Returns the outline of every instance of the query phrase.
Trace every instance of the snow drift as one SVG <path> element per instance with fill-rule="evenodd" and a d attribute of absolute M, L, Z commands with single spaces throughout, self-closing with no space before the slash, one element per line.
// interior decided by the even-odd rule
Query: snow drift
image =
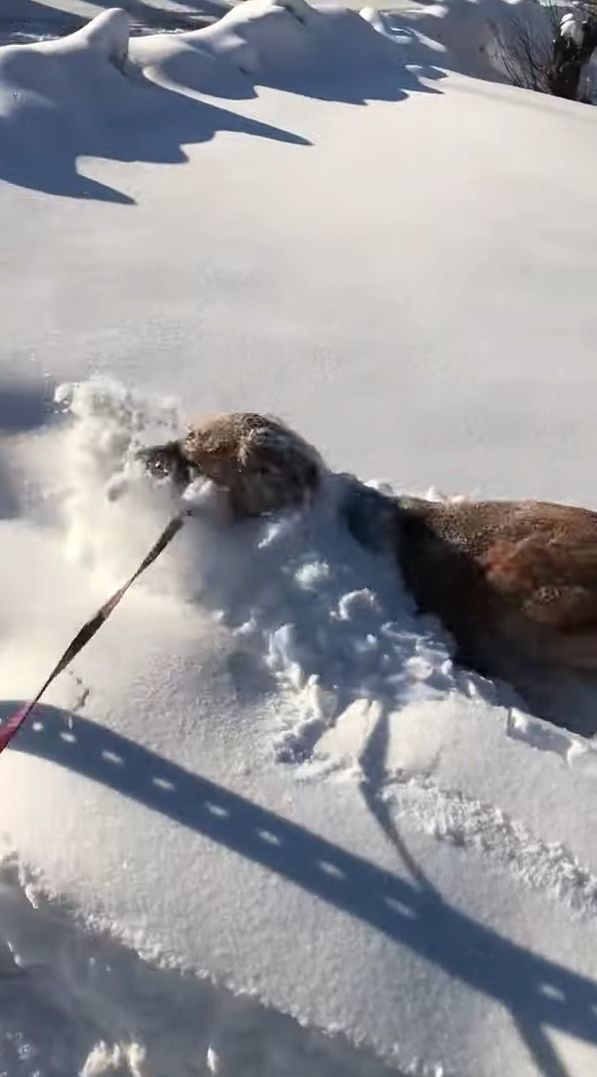
<path fill-rule="evenodd" d="M 236 114 L 197 99 L 197 93 L 245 97 L 253 97 L 255 82 L 328 98 L 340 89 L 349 102 L 375 98 L 394 100 L 419 84 L 416 76 L 405 71 L 396 46 L 377 20 L 375 26 L 352 11 L 319 11 L 298 0 L 279 5 L 268 0 L 254 1 L 250 12 L 235 8 L 214 26 L 171 36 L 160 34 L 129 40 L 128 15 L 117 8 L 103 13 L 86 27 L 64 39 L 0 48 L 0 177 L 27 186 L 78 197 L 112 199 L 126 203 L 129 199 L 79 174 L 76 159 L 93 155 L 121 161 L 139 160 L 166 163 L 186 161 L 185 145 L 211 139 L 217 131 L 233 131 L 305 145 L 305 140 L 293 132 L 242 119 Z"/>
<path fill-rule="evenodd" d="M 183 145 L 210 139 L 217 130 L 242 130 L 247 134 L 299 143 L 304 141 L 292 133 L 252 121 L 241 123 L 235 114 L 199 103 L 165 89 L 145 86 L 143 75 L 128 64 L 128 17 L 120 10 L 107 11 L 87 27 L 62 40 L 18 46 L 6 46 L 0 49 L 0 177 L 24 186 L 84 198 L 104 198 L 126 203 L 132 200 L 111 189 L 104 189 L 91 179 L 78 175 L 76 160 L 89 155 L 123 161 L 143 160 L 170 164 L 187 160 Z"/>

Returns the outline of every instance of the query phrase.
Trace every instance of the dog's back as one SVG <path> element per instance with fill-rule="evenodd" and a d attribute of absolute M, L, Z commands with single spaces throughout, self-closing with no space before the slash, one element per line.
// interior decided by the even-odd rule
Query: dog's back
<path fill-rule="evenodd" d="M 473 659 L 492 646 L 512 646 L 521 654 L 574 668 L 597 669 L 597 514 L 585 509 L 537 501 L 437 503 L 406 499 L 399 504 L 396 531 L 397 552 L 406 581 L 421 609 L 436 613 L 452 631 L 463 653 Z"/>

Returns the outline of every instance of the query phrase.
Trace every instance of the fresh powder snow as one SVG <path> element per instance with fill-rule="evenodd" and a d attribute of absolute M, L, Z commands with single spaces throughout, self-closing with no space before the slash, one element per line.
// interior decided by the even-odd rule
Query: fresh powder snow
<path fill-rule="evenodd" d="M 595 192 L 595 116 L 590 108 L 509 88 L 491 62 L 491 23 L 508 5 L 412 5 L 392 13 L 245 0 L 213 25 L 189 32 L 131 37 L 127 13 L 108 10 L 68 37 L 0 47 L 0 231 L 3 310 L 0 340 L 0 666 L 3 719 L 33 695 L 80 624 L 130 575 L 182 500 L 143 471 L 135 450 L 179 435 L 194 415 L 234 409 L 277 413 L 313 442 L 330 466 L 322 495 L 310 509 L 226 527 L 211 489 L 192 486 L 181 504 L 195 509 L 181 533 L 44 699 L 1 759 L 0 1072 L 10 1077 L 209 1077 L 504 1077 L 586 1077 L 597 1070 L 597 857 L 593 835 L 597 798 L 597 750 L 579 729 L 577 697 L 565 697 L 564 728 L 529 715 L 507 689 L 453 665 L 451 641 L 435 621 L 418 614 L 394 564 L 350 538 L 336 509 L 351 473 L 386 490 L 489 496 L 540 496 L 594 506 Z"/>

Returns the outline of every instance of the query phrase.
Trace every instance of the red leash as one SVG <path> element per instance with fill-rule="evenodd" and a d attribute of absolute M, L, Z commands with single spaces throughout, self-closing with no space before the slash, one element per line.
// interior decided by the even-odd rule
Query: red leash
<path fill-rule="evenodd" d="M 4 750 L 25 721 L 50 685 L 80 652 L 105 622 L 134 582 L 155 560 L 171 541 L 182 527 L 190 512 L 187 511 L 172 518 L 156 542 L 133 574 L 83 626 L 71 642 L 35 697 L 16 712 L 0 730 L 0 753 Z"/>

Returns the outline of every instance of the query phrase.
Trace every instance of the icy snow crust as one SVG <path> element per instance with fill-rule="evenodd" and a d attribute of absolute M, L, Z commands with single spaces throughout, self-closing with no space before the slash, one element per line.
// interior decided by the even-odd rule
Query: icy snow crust
<path fill-rule="evenodd" d="M 0 879 L 1 1065 L 10 1077 L 75 1074 L 371 1077 L 394 1073 L 424 1077 L 523 1077 L 540 1072 L 584 1077 L 597 1068 L 597 993 L 595 957 L 597 758 L 593 744 L 523 714 L 499 687 L 453 668 L 448 638 L 416 614 L 393 564 L 355 545 L 335 511 L 345 478 L 331 473 L 313 510 L 231 528 L 223 527 L 213 489 L 190 491 L 198 513 L 52 692 L 0 763 L 3 861 Z M 377 362 L 382 339 L 415 335 L 406 307 L 391 321 L 372 283 L 399 271 L 388 255 L 387 228 L 421 294 L 443 231 L 428 251 L 403 241 L 409 227 L 388 199 L 375 211 L 379 189 L 350 156 L 342 103 L 376 100 L 378 120 L 353 119 L 366 143 L 367 122 L 380 123 L 374 152 L 384 154 L 403 129 L 392 104 L 417 91 L 426 102 L 417 131 L 441 110 L 434 138 L 449 119 L 448 169 L 433 187 L 424 163 L 410 182 L 411 207 L 431 214 L 446 185 L 460 209 L 459 137 L 480 139 L 471 81 L 432 99 L 438 71 L 402 70 L 403 52 L 383 19 L 249 1 L 208 31 L 129 42 L 123 13 L 109 12 L 64 42 L 0 49 L 0 170 L 5 228 L 15 259 L 27 259 L 37 228 L 52 251 L 52 272 L 38 278 L 34 256 L 6 278 L 5 341 L 0 397 L 1 669 L 4 716 L 32 692 L 78 626 L 132 570 L 178 504 L 168 486 L 152 482 L 133 460 L 136 447 L 177 435 L 192 405 L 280 407 L 327 453 L 341 460 L 409 420 L 402 362 Z M 587 120 L 571 110 L 493 88 L 485 106 L 505 139 L 505 111 L 524 143 L 529 129 L 561 147 L 587 145 Z M 320 244 L 308 263 L 316 276 L 335 242 L 338 283 L 330 277 L 323 302 L 338 305 L 344 332 L 325 339 L 346 352 L 331 411 L 325 387 L 335 368 L 297 326 L 328 326 L 315 298 L 303 304 L 301 229 Z M 576 259 L 590 219 L 585 187 L 570 187 L 582 226 L 550 232 L 538 203 L 526 248 L 512 236 L 507 258 L 528 269 L 538 248 L 547 263 L 572 232 Z M 220 132 L 255 136 L 243 155 L 223 138 L 189 163 L 190 182 L 167 197 L 182 208 L 165 243 L 159 182 L 176 184 L 181 171 L 144 166 L 182 163 L 188 145 Z M 418 314 L 437 321 L 459 306 L 465 333 L 477 333 L 482 291 L 454 297 L 455 264 Z M 512 368 L 498 317 L 479 347 L 480 363 L 497 336 L 501 363 L 485 370 L 497 399 Z M 272 172 L 293 241 L 282 257 L 267 230 L 273 204 Z M 582 276 L 573 285 L 581 316 L 566 319 L 566 332 L 593 349 Z M 359 290 L 351 293 L 342 274 L 348 221 L 359 240 Z M 331 192 L 314 141 L 323 133 L 340 161 L 343 184 Z M 215 202 L 216 228 L 201 182 L 215 151 L 226 203 Z M 465 237 L 475 220 L 489 243 L 497 219 L 484 202 L 458 218 Z M 267 297 L 289 276 L 295 315 L 287 319 Z M 251 241 L 267 268 L 269 287 L 258 290 L 246 230 L 257 217 Z M 460 427 L 450 422 L 443 441 L 454 440 L 459 466 L 473 454 Z M 38 332 L 44 381 L 30 377 L 28 342 Z M 565 390 L 554 368 L 551 422 L 566 405 Z M 427 468 L 440 468 L 438 432 L 429 422 Z M 314 154 L 313 173 L 297 185 L 298 152 Z M 561 191 L 571 175 L 554 161 L 544 176 Z M 503 295 L 511 277 L 499 265 L 489 290 Z M 407 465 L 392 450 L 384 464 L 397 478 Z M 500 195 L 509 188 L 508 157 L 500 153 Z M 527 333 L 534 293 L 532 273 L 524 296 Z M 208 101 L 207 94 L 236 98 L 234 111 Z M 86 367 L 110 369 L 120 380 L 87 376 Z M 558 293 L 566 311 L 571 300 L 557 268 Z M 211 349 L 204 345 L 211 317 L 219 327 Z M 247 334 L 241 362 L 233 334 Z M 460 377 L 469 406 L 476 385 Z M 257 84 L 269 87 L 261 102 L 251 103 Z M 89 239 L 89 208 L 101 223 Z M 125 223 L 126 247 L 111 247 Z M 549 362 L 549 323 L 540 353 Z M 307 198 L 315 221 L 298 213 Z M 58 308 L 66 328 L 51 329 Z M 159 257 L 159 290 L 150 274 Z"/>

